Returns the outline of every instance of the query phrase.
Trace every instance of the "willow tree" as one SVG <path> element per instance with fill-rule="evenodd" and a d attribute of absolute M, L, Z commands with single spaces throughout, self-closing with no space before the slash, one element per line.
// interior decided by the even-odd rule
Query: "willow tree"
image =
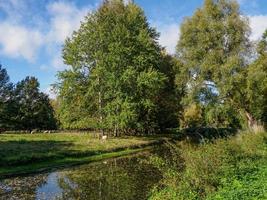
<path fill-rule="evenodd" d="M 247 100 L 244 96 L 246 96 L 246 76 L 247 60 L 250 47 L 249 37 L 250 31 L 248 20 L 240 12 L 238 2 L 230 0 L 205 0 L 203 7 L 197 9 L 193 16 L 185 19 L 181 26 L 181 32 L 180 39 L 177 46 L 177 55 L 183 62 L 183 76 L 187 83 L 187 88 L 186 97 L 184 100 L 185 106 L 194 103 L 200 104 L 206 108 L 211 105 L 214 107 L 227 105 L 226 108 L 238 111 L 245 113 L 249 121 L 251 116 Z"/>
<path fill-rule="evenodd" d="M 247 96 L 246 96 L 249 102 L 249 109 L 251 112 L 253 117 L 254 123 L 258 121 L 265 124 L 266 126 L 267 120 L 267 30 L 266 30 L 262 37 L 257 46 L 257 51 L 258 55 L 255 61 L 248 67 L 247 80 Z"/>
<path fill-rule="evenodd" d="M 78 31 L 74 32 L 72 36 L 66 40 L 63 52 L 63 56 L 64 62 L 71 68 L 59 74 L 59 81 L 60 120 L 65 128 L 98 128 L 112 131 L 116 134 L 126 132 L 135 132 L 140 131 L 149 132 L 154 131 L 157 127 L 157 121 L 154 116 L 157 111 L 157 96 L 159 91 L 163 86 L 165 77 L 159 70 L 161 59 L 161 49 L 157 42 L 158 34 L 154 29 L 150 27 L 142 9 L 132 2 L 126 3 L 122 0 L 106 0 L 96 11 L 88 14 L 82 23 Z"/>

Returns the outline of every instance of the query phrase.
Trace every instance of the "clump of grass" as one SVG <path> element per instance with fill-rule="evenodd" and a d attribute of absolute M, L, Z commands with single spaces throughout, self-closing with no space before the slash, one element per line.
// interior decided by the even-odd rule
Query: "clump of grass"
<path fill-rule="evenodd" d="M 255 133 L 261 133 L 265 131 L 264 126 L 261 124 L 255 124 L 254 126 L 253 124 L 251 131 Z"/>
<path fill-rule="evenodd" d="M 163 179 L 159 186 L 154 189 L 150 198 L 155 200 L 160 199 L 267 199 L 267 194 L 266 190 L 267 186 L 267 133 L 261 133 L 256 134 L 252 133 L 243 133 L 226 139 L 219 139 L 215 141 L 201 145 L 196 145 L 185 142 L 180 142 L 176 145 L 180 148 L 177 152 L 180 158 L 176 160 L 183 167 L 177 168 L 177 165 L 169 164 L 160 158 L 153 158 L 152 162 L 161 170 L 164 175 Z"/>

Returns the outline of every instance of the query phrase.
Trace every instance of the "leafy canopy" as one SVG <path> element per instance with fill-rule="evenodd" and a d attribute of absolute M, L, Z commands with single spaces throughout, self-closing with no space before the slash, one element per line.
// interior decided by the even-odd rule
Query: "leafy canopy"
<path fill-rule="evenodd" d="M 151 131 L 155 130 L 157 126 L 155 116 L 157 109 L 157 96 L 159 91 L 163 86 L 165 77 L 159 70 L 161 60 L 161 49 L 157 43 L 158 33 L 152 28 L 149 25 L 142 9 L 133 3 L 126 4 L 121 0 L 106 1 L 94 12 L 89 14 L 82 23 L 79 30 L 73 33 L 72 37 L 67 39 L 64 46 L 63 55 L 64 60 L 71 68 L 63 72 L 59 73 L 60 85 L 59 83 L 60 105 L 60 118 L 64 128 L 104 128 L 108 130 L 121 131 Z"/>

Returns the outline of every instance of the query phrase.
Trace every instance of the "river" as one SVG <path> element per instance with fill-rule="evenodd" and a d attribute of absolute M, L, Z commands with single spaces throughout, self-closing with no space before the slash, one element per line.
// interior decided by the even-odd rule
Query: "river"
<path fill-rule="evenodd" d="M 51 172 L 31 175 L 0 180 L 0 199 L 7 200 L 7 199 L 20 200 L 40 200 L 77 199 L 100 200 L 138 200 L 147 199 L 152 189 L 161 180 L 161 173 L 152 165 L 147 162 L 148 158 L 156 152 L 146 151 L 131 156 L 116 158 L 74 167 Z"/>

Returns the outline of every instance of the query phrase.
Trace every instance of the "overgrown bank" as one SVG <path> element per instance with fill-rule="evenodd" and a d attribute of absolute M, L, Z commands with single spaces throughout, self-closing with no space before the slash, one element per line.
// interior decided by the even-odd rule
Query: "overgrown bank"
<path fill-rule="evenodd" d="M 176 144 L 170 143 L 168 145 L 174 157 L 172 162 L 167 162 L 163 159 L 159 157 L 154 157 L 150 160 L 162 171 L 164 177 L 160 184 L 154 189 L 150 198 L 151 200 L 170 199 L 228 199 L 267 199 L 267 132 L 254 134 L 250 133 L 241 134 L 225 139 L 219 139 L 213 142 L 200 145 L 193 144 L 183 141 Z"/>
<path fill-rule="evenodd" d="M 91 134 L 81 133 L 57 133 L 53 134 L 0 134 L 0 178 L 22 174 L 42 171 L 54 168 L 70 166 L 70 165 L 79 164 L 95 161 L 107 158 L 122 156 L 141 151 L 154 144 L 161 142 L 162 139 L 158 137 L 134 137 L 112 138 L 105 140 L 100 140 L 91 136 Z"/>

